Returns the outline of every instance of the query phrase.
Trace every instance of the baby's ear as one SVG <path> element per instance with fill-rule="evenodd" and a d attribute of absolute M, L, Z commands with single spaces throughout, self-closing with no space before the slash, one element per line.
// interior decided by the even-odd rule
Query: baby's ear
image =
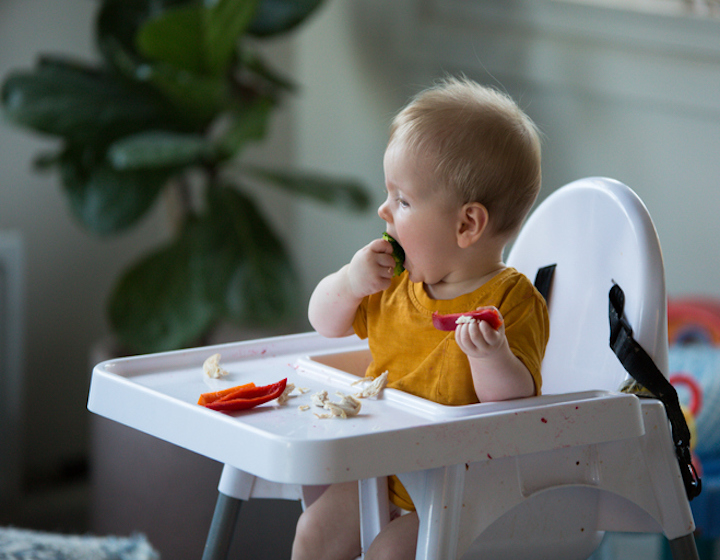
<path fill-rule="evenodd" d="M 485 206 L 476 202 L 471 202 L 463 205 L 460 211 L 457 234 L 458 244 L 461 248 L 465 248 L 469 247 L 478 241 L 488 226 L 489 219 L 489 215 Z"/>

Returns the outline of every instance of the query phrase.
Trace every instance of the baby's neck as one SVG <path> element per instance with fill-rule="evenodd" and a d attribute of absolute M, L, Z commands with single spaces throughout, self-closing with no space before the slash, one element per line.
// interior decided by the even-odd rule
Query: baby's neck
<path fill-rule="evenodd" d="M 432 285 L 425 284 L 424 289 L 430 298 L 438 300 L 446 300 L 453 299 L 472 292 L 479 288 L 501 272 L 507 268 L 502 262 L 498 262 L 493 266 L 488 267 L 482 274 L 470 276 L 466 278 L 462 278 L 453 279 L 452 277 Z"/>
<path fill-rule="evenodd" d="M 434 284 L 425 284 L 424 288 L 429 297 L 439 300 L 453 299 L 472 292 L 476 290 L 507 268 L 503 261 L 503 252 L 508 240 L 506 235 L 492 235 L 487 231 L 478 241 L 458 252 L 454 265 L 440 281 Z"/>

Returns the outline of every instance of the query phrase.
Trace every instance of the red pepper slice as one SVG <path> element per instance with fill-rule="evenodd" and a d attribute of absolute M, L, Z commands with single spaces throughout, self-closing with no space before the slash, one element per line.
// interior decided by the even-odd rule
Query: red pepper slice
<path fill-rule="evenodd" d="M 224 397 L 241 389 L 246 388 L 255 387 L 255 384 L 252 382 L 241 386 L 237 386 L 222 390 L 214 392 L 202 393 L 198 401 L 198 405 L 205 405 L 209 403 L 217 401 Z"/>
<path fill-rule="evenodd" d="M 434 327 L 439 330 L 446 331 L 454 331 L 457 326 L 457 321 L 460 316 L 468 316 L 478 321 L 486 321 L 493 329 L 497 330 L 502 325 L 503 321 L 497 309 L 493 307 L 484 307 L 477 310 L 463 313 L 443 314 L 436 312 L 432 313 L 432 319 Z"/>
<path fill-rule="evenodd" d="M 242 386 L 214 401 L 203 405 L 208 408 L 221 411 L 233 411 L 249 409 L 277 398 L 284 392 L 288 379 L 284 379 L 276 383 L 261 387 L 251 386 Z"/>

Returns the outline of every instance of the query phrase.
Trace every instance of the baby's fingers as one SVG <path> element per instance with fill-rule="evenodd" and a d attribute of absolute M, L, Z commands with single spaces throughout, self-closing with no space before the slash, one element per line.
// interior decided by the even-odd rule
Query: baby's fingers
<path fill-rule="evenodd" d="M 384 239 L 380 238 L 372 241 L 368 246 L 374 253 L 384 253 L 392 256 L 393 252 L 393 248 L 390 242 Z"/>
<path fill-rule="evenodd" d="M 469 355 L 473 355 L 480 351 L 486 350 L 488 346 L 481 331 L 478 323 L 465 323 L 457 326 L 455 330 L 455 339 L 461 349 L 464 352 Z"/>
<path fill-rule="evenodd" d="M 505 335 L 505 331 L 504 322 L 496 331 L 491 325 L 484 321 L 481 321 L 478 325 L 478 329 L 487 345 L 492 346 L 496 346 L 501 343 Z"/>
<path fill-rule="evenodd" d="M 481 358 L 485 357 L 492 353 L 501 346 L 505 338 L 504 327 L 501 326 L 497 331 L 484 321 L 471 323 L 459 325 L 455 331 L 455 339 L 459 347 L 468 357 Z"/>

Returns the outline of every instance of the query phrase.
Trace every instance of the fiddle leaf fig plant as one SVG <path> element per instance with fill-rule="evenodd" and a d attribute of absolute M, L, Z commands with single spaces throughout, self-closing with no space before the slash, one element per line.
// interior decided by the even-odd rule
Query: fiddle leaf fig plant
<path fill-rule="evenodd" d="M 101 236 L 115 235 L 134 226 L 156 203 L 161 193 L 172 190 L 181 207 L 174 237 L 123 272 L 109 297 L 108 314 L 113 331 L 132 352 L 149 352 L 173 349 L 194 344 L 222 320 L 242 325 L 271 325 L 297 316 L 296 275 L 286 247 L 257 204 L 248 185 L 267 184 L 328 203 L 364 210 L 370 201 L 358 182 L 281 169 L 268 169 L 244 163 L 238 158 L 247 146 L 265 139 L 274 109 L 295 87 L 273 69 L 255 47 L 261 40 L 291 31 L 317 9 L 322 0 L 101 0 L 95 26 L 100 62 L 90 64 L 58 56 L 42 56 L 33 69 L 10 72 L 2 87 L 2 104 L 6 116 L 18 125 L 60 139 L 58 150 L 35 158 L 36 168 L 57 171 L 73 214 L 87 230 Z"/>

